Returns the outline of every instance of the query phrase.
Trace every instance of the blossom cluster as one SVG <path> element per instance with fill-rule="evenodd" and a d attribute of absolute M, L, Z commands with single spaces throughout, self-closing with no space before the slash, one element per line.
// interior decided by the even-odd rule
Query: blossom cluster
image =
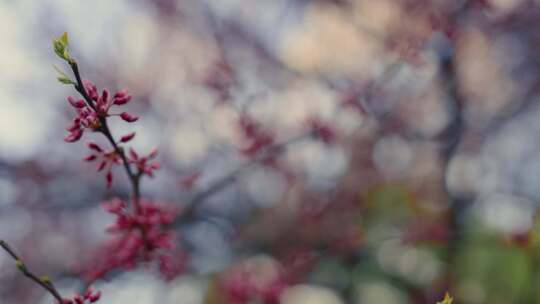
<path fill-rule="evenodd" d="M 107 232 L 114 235 L 99 251 L 96 263 L 87 274 L 88 281 L 92 282 L 113 270 L 118 268 L 131 269 L 141 262 L 157 261 L 161 273 L 165 279 L 170 280 L 182 273 L 185 267 L 185 256 L 180 253 L 176 255 L 172 253 L 178 248 L 176 232 L 165 227 L 173 223 L 178 211 L 163 204 L 151 201 L 141 200 L 140 205 L 140 210 L 134 214 L 130 211 L 126 202 L 118 197 L 102 204 L 105 209 L 116 217 L 115 223 L 107 228 Z"/>
<path fill-rule="evenodd" d="M 140 156 L 135 150 L 131 149 L 129 150 L 128 161 L 133 164 L 134 164 L 140 173 L 143 174 L 150 176 L 148 177 L 153 177 L 153 171 L 160 168 L 160 163 L 157 161 L 155 159 L 158 153 L 157 149 L 153 149 L 150 153 L 144 156 Z"/>
<path fill-rule="evenodd" d="M 106 171 L 106 177 L 107 187 L 111 187 L 113 179 L 112 169 L 114 165 L 121 164 L 122 162 L 121 157 L 118 152 L 114 149 L 106 150 L 96 143 L 94 142 L 88 142 L 87 147 L 92 151 L 91 154 L 85 157 L 85 161 L 91 162 L 96 161 L 100 162 L 99 163 L 96 171 Z"/>
<path fill-rule="evenodd" d="M 82 304 L 93 303 L 97 302 L 100 298 L 101 296 L 101 292 L 99 291 L 95 291 L 91 288 L 88 288 L 84 295 L 76 294 L 73 298 L 69 299 L 64 299 L 62 304 Z"/>
<path fill-rule="evenodd" d="M 85 161 L 97 163 L 97 171 L 105 171 L 108 188 L 112 185 L 113 177 L 112 169 L 117 165 L 123 165 L 132 186 L 132 201 L 127 202 L 119 198 L 103 203 L 103 207 L 116 217 L 114 224 L 107 228 L 107 232 L 113 236 L 98 251 L 93 264 L 86 272 L 86 279 L 90 283 L 117 269 L 131 269 L 143 262 L 148 266 L 153 261 L 165 279 L 171 280 L 184 270 L 186 263 L 186 255 L 178 249 L 177 238 L 174 230 L 169 229 L 179 211 L 158 202 L 142 199 L 139 192 L 142 175 L 153 177 L 155 171 L 161 166 L 155 159 L 158 153 L 155 149 L 146 155 L 141 155 L 133 149 L 125 149 L 122 145 L 132 140 L 135 136 L 135 132 L 128 133 L 116 140 L 109 128 L 108 119 L 112 117 L 119 117 L 130 124 L 137 121 L 138 117 L 127 112 L 111 113 L 114 106 L 122 106 L 130 102 L 132 97 L 127 90 L 120 90 L 113 95 L 106 88 L 100 92 L 92 82 L 81 80 L 77 63 L 68 53 L 68 38 L 66 32 L 61 36 L 53 41 L 55 53 L 69 64 L 75 77 L 74 81 L 58 68 L 60 83 L 71 85 L 79 92 L 82 98 L 78 99 L 72 96 L 67 97 L 68 104 L 76 110 L 76 115 L 67 128 L 69 134 L 63 139 L 67 142 L 75 142 L 80 140 L 86 130 L 102 134 L 110 144 L 109 149 L 93 141 L 85 143 L 91 153 L 85 157 Z M 75 304 L 94 303 L 101 295 L 90 290 L 83 296 L 79 295 L 61 302 L 65 304 Z M 55 297 L 60 298 L 57 293 Z"/>
<path fill-rule="evenodd" d="M 103 126 L 103 119 L 112 115 L 109 111 L 113 105 L 122 105 L 126 104 L 131 100 L 131 96 L 126 90 L 122 90 L 116 93 L 111 98 L 109 91 L 105 88 L 100 95 L 95 85 L 89 81 L 85 81 L 84 84 L 85 93 L 90 100 L 81 99 L 77 99 L 71 96 L 67 98 L 68 103 L 76 110 L 77 114 L 67 128 L 69 134 L 63 139 L 67 142 L 74 142 L 79 140 L 83 135 L 85 130 L 98 131 L 102 130 Z M 138 120 L 138 117 L 127 112 L 123 112 L 117 115 L 127 122 L 134 122 Z"/>

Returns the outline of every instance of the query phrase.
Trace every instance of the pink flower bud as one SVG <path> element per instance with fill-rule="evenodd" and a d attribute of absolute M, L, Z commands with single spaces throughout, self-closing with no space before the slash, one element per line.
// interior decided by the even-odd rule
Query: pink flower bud
<path fill-rule="evenodd" d="M 111 171 L 107 172 L 106 176 L 107 188 L 110 188 L 112 186 L 113 176 Z"/>
<path fill-rule="evenodd" d="M 96 155 L 95 155 L 89 155 L 83 159 L 88 162 L 94 161 L 97 157 Z"/>
<path fill-rule="evenodd" d="M 107 163 L 106 161 L 102 161 L 98 167 L 97 172 L 98 170 L 98 172 L 103 170 L 107 164 Z"/>
<path fill-rule="evenodd" d="M 113 99 L 113 103 L 117 105 L 122 105 L 128 103 L 131 99 L 131 95 L 128 94 L 127 90 L 121 90 L 114 95 Z"/>
<path fill-rule="evenodd" d="M 120 115 L 123 120 L 127 122 L 134 122 L 138 120 L 138 117 L 129 113 L 125 112 L 122 112 Z"/>
<path fill-rule="evenodd" d="M 82 136 L 83 134 L 83 130 L 79 129 L 72 131 L 69 135 L 64 138 L 64 141 L 69 142 L 75 142 L 79 140 Z"/>
<path fill-rule="evenodd" d="M 96 86 L 91 82 L 86 80 L 84 82 L 84 86 L 86 91 L 88 95 L 92 100 L 97 101 L 98 97 L 97 90 Z"/>
<path fill-rule="evenodd" d="M 133 139 L 134 138 L 136 133 L 135 132 L 131 132 L 133 133 L 130 133 L 121 137 L 120 141 L 124 143 L 125 143 Z"/>
<path fill-rule="evenodd" d="M 102 92 L 102 94 L 101 99 L 103 103 L 106 103 L 108 99 L 109 95 L 109 93 L 107 89 L 104 89 Z"/>
<path fill-rule="evenodd" d="M 101 291 L 99 291 L 89 296 L 88 299 L 91 303 L 97 302 L 100 299 L 101 295 Z"/>
<path fill-rule="evenodd" d="M 78 129 L 80 129 L 80 121 L 76 119 L 66 128 L 67 131 L 72 132 Z"/>
<path fill-rule="evenodd" d="M 129 149 L 129 154 L 131 159 L 136 161 L 137 159 L 138 161 L 138 155 L 134 149 L 132 148 Z"/>
<path fill-rule="evenodd" d="M 74 107 L 77 108 L 81 108 L 85 107 L 85 103 L 82 99 L 80 100 L 74 100 L 76 99 L 71 96 L 68 96 L 67 99 L 70 104 Z"/>
<path fill-rule="evenodd" d="M 103 152 L 102 148 L 97 144 L 93 142 L 88 142 L 87 144 L 88 148 L 97 152 Z"/>
<path fill-rule="evenodd" d="M 84 304 L 84 299 L 81 295 L 77 294 L 76 296 L 75 294 L 74 300 L 76 304 Z"/>

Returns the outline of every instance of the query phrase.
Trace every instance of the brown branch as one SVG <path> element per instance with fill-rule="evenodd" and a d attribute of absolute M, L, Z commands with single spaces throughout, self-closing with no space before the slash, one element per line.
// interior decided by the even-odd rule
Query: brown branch
<path fill-rule="evenodd" d="M 17 267 L 21 272 L 25 276 L 36 283 L 50 293 L 53 297 L 57 299 L 59 303 L 63 303 L 63 298 L 54 286 L 52 282 L 46 277 L 40 278 L 28 269 L 24 263 L 21 259 L 9 245 L 4 241 L 0 239 L 0 245 L 15 261 Z"/>

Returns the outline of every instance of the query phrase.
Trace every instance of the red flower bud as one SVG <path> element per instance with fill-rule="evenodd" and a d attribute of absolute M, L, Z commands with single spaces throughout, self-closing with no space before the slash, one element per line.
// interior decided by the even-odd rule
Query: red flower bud
<path fill-rule="evenodd" d="M 85 107 L 85 103 L 82 99 L 80 100 L 74 100 L 76 99 L 71 96 L 68 96 L 67 99 L 70 104 L 74 107 L 77 108 L 81 108 Z"/>
<path fill-rule="evenodd" d="M 107 89 L 104 89 L 102 92 L 102 97 L 101 95 L 102 102 L 104 102 L 105 103 L 108 99 L 109 93 Z"/>
<path fill-rule="evenodd" d="M 127 90 L 121 90 L 114 95 L 113 99 L 113 103 L 116 105 L 122 105 L 128 103 L 131 99 L 131 95 L 128 94 Z"/>
<path fill-rule="evenodd" d="M 113 176 L 111 171 L 107 172 L 106 176 L 107 188 L 110 188 L 112 186 Z"/>
<path fill-rule="evenodd" d="M 67 131 L 72 132 L 76 130 L 80 129 L 80 121 L 77 119 L 75 119 L 66 129 Z"/>
<path fill-rule="evenodd" d="M 134 149 L 132 148 L 130 148 L 129 151 L 130 158 L 135 161 L 138 160 L 138 155 Z"/>
<path fill-rule="evenodd" d="M 130 133 L 121 137 L 120 141 L 124 143 L 125 143 L 133 139 L 134 138 L 136 133 L 135 132 L 131 132 L 133 133 Z"/>
<path fill-rule="evenodd" d="M 92 100 L 97 101 L 98 97 L 97 89 L 95 85 L 92 82 L 88 81 L 84 81 L 84 86 L 86 91 L 88 95 Z"/>
<path fill-rule="evenodd" d="M 89 296 L 88 299 L 91 303 L 97 302 L 100 299 L 101 295 L 101 291 L 100 291 L 96 292 L 96 293 Z"/>
<path fill-rule="evenodd" d="M 129 113 L 125 112 L 122 112 L 120 115 L 123 120 L 127 122 L 134 122 L 138 120 L 138 117 Z"/>
<path fill-rule="evenodd" d="M 82 296 L 78 294 L 74 297 L 74 299 L 75 303 L 78 304 L 84 304 L 84 300 Z"/>
<path fill-rule="evenodd" d="M 103 170 L 105 167 L 107 163 L 107 161 L 102 161 L 98 167 L 97 172 L 98 170 L 98 172 Z"/>
<path fill-rule="evenodd" d="M 79 129 L 72 131 L 69 135 L 64 138 L 64 141 L 69 142 L 75 142 L 79 140 L 82 136 L 83 134 L 83 130 Z"/>
<path fill-rule="evenodd" d="M 88 155 L 88 156 L 84 158 L 84 160 L 89 162 L 93 161 L 98 157 L 95 155 Z"/>
<path fill-rule="evenodd" d="M 97 144 L 93 142 L 88 142 L 87 144 L 88 148 L 97 152 L 101 152 L 103 151 L 101 147 Z"/>

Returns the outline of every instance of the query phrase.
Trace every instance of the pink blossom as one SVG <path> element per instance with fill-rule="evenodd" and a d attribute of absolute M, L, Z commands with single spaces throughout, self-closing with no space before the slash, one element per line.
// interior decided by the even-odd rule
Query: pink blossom
<path fill-rule="evenodd" d="M 172 223 L 179 211 L 163 204 L 143 199 L 140 202 L 140 210 L 135 214 L 131 213 L 126 202 L 119 198 L 115 198 L 102 204 L 105 210 L 116 216 L 115 222 L 107 228 L 107 232 L 115 236 L 106 242 L 98 253 L 99 258 L 87 274 L 87 278 L 92 281 L 106 274 L 110 271 L 118 268 L 131 269 L 141 262 L 158 261 L 159 270 L 166 279 L 172 279 L 185 270 L 185 256 L 177 252 L 178 245 L 176 232 L 166 227 Z"/>
<path fill-rule="evenodd" d="M 82 137 L 85 130 L 98 131 L 102 129 L 102 120 L 106 117 L 110 116 L 109 111 L 113 105 L 121 105 L 125 104 L 131 100 L 131 96 L 126 90 L 122 90 L 116 93 L 112 99 L 109 92 L 106 88 L 99 95 L 95 85 L 88 81 L 84 81 L 85 89 L 92 105 L 82 99 L 76 99 L 70 95 L 67 99 L 69 104 L 76 110 L 77 114 L 66 130 L 70 133 L 63 139 L 68 142 L 73 142 L 77 141 Z M 123 111 L 123 113 L 119 115 L 126 121 L 131 122 L 137 121 L 138 117 Z"/>
<path fill-rule="evenodd" d="M 77 294 L 73 296 L 73 298 L 68 299 L 64 299 L 61 304 L 81 304 L 94 303 L 98 301 L 100 299 L 101 295 L 101 291 L 94 291 L 92 287 L 88 288 L 84 295 Z"/>
<path fill-rule="evenodd" d="M 160 168 L 160 162 L 153 160 L 157 155 L 157 149 L 153 149 L 148 155 L 144 156 L 139 156 L 137 152 L 134 149 L 130 148 L 128 157 L 128 161 L 136 166 L 140 173 L 145 174 L 153 178 L 153 171 Z"/>
<path fill-rule="evenodd" d="M 97 170 L 98 172 L 104 170 L 107 172 L 105 177 L 108 189 L 112 186 L 113 176 L 112 169 L 114 165 L 117 165 L 122 163 L 120 155 L 114 150 L 106 151 L 101 147 L 97 144 L 93 142 L 88 142 L 87 144 L 88 148 L 93 152 L 84 158 L 85 161 L 91 162 L 99 160 Z"/>

